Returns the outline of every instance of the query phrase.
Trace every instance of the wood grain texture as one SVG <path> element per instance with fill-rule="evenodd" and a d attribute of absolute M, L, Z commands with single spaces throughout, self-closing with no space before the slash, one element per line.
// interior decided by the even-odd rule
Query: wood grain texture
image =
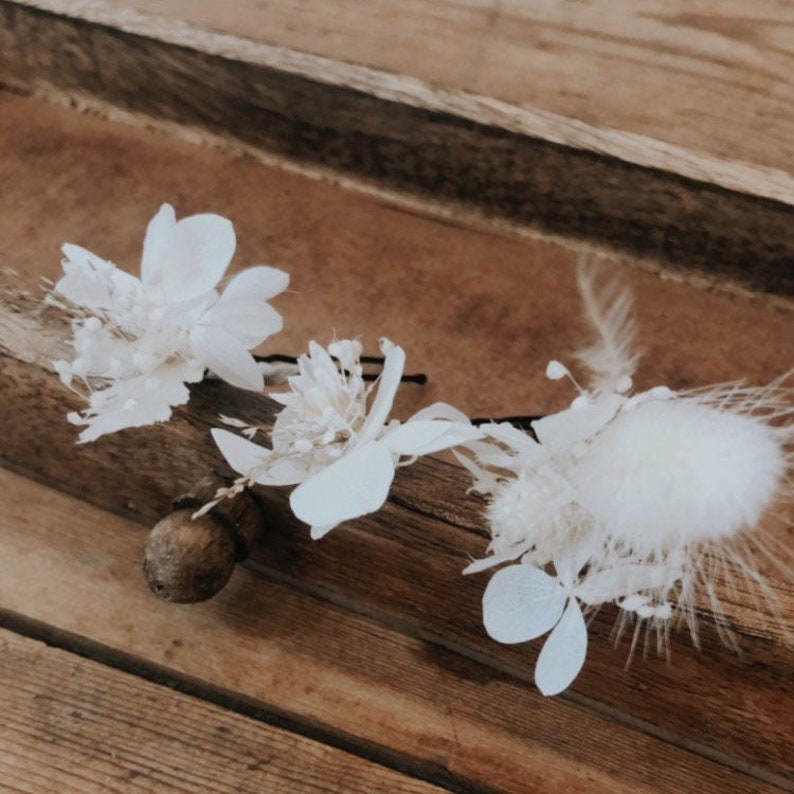
<path fill-rule="evenodd" d="M 128 110 L 205 129 L 272 152 L 335 169 L 402 190 L 418 191 L 520 222 L 538 223 L 549 230 L 601 241 L 669 261 L 723 274 L 763 290 L 792 292 L 794 179 L 787 172 L 713 158 L 685 149 L 645 142 L 633 133 L 610 133 L 494 99 L 439 89 L 413 79 L 197 29 L 120 11 L 101 3 L 1 2 L 0 81 L 23 90 L 55 89 L 68 95 L 97 97 Z"/>
<path fill-rule="evenodd" d="M 0 549 L 8 571 L 0 581 L 0 622 L 77 651 L 209 699 L 222 699 L 228 709 L 257 713 L 258 719 L 289 724 L 294 732 L 313 735 L 367 757 L 383 756 L 412 774 L 441 779 L 451 791 L 507 793 L 581 791 L 597 794 L 680 794 L 696 779 L 699 791 L 715 794 L 731 791 L 768 794 L 787 788 L 786 777 L 777 777 L 777 786 L 740 771 L 676 745 L 672 736 L 657 737 L 640 721 L 629 725 L 577 698 L 545 698 L 512 676 L 307 594 L 248 569 L 236 572 L 231 588 L 209 603 L 187 607 L 163 604 L 150 595 L 137 573 L 136 559 L 143 542 L 141 527 L 0 469 L 4 511 L 0 517 Z M 223 752 L 257 741 L 241 739 L 238 727 Z M 756 703 L 754 717 L 769 735 L 772 727 L 761 722 L 765 709 Z M 27 627 L 23 615 L 53 628 Z M 174 728 L 162 725 L 168 743 Z M 657 674 L 656 664 L 643 673 Z M 183 709 L 180 699 L 169 708 Z"/>
<path fill-rule="evenodd" d="M 3 791 L 15 794 L 142 792 L 248 792 L 256 794 L 355 792 L 365 794 L 380 790 L 405 794 L 439 794 L 443 790 L 344 752 L 221 708 L 55 648 L 0 629 L 0 706 L 4 715 L 0 729 L 0 775 Z"/>
<path fill-rule="evenodd" d="M 242 0 L 231 9 L 220 0 L 112 0 L 107 4 L 118 9 L 134 8 L 160 18 L 193 23 L 212 30 L 399 75 L 414 77 L 436 88 L 493 98 L 520 108 L 529 108 L 581 123 L 579 128 L 614 132 L 615 145 L 623 133 L 643 136 L 646 148 L 653 141 L 669 143 L 693 153 L 710 154 L 727 162 L 762 165 L 791 175 L 794 156 L 794 114 L 792 108 L 794 61 L 794 10 L 790 3 L 765 0 L 748 5 L 740 0 L 711 4 L 672 0 L 599 2 L 543 3 L 443 0 L 437 2 L 376 0 L 364 8 L 354 0 L 281 0 L 277 2 Z"/>

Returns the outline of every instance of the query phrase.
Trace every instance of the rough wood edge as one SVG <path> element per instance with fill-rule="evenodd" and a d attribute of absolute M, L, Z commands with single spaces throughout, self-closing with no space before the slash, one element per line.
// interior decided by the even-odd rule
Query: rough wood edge
<path fill-rule="evenodd" d="M 129 8 L 121 9 L 98 0 L 9 0 L 13 3 L 78 19 L 233 60 L 239 60 L 302 77 L 331 86 L 353 89 L 387 101 L 460 117 L 473 123 L 493 126 L 528 137 L 588 152 L 606 155 L 631 164 L 657 169 L 740 192 L 794 205 L 794 176 L 780 169 L 717 157 L 638 134 L 596 125 L 526 105 L 521 106 L 469 92 L 434 87 L 419 79 L 295 50 L 203 28 L 187 22 L 157 17 Z"/>
<path fill-rule="evenodd" d="M 68 94 L 97 96 L 126 110 L 199 127 L 300 160 L 318 163 L 408 191 L 419 191 L 484 209 L 487 213 L 519 222 L 536 223 L 551 231 L 602 242 L 733 278 L 758 290 L 794 294 L 794 178 L 782 172 L 718 160 L 636 136 L 591 128 L 578 122 L 457 92 L 436 91 L 419 81 L 141 15 L 108 8 L 102 1 L 0 0 L 5 25 L 0 30 L 0 83 L 25 91 L 53 88 Z"/>

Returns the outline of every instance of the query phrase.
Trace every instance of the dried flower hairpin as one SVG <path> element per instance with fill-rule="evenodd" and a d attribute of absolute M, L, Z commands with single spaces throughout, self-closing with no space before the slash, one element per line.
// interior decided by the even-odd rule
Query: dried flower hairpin
<path fill-rule="evenodd" d="M 263 374 L 249 351 L 282 328 L 282 318 L 267 302 L 288 287 L 288 274 L 268 266 L 251 267 L 231 279 L 221 295 L 216 289 L 233 256 L 237 241 L 230 221 L 215 214 L 196 215 L 177 221 L 172 206 L 164 204 L 148 225 L 143 246 L 140 280 L 77 245 L 63 245 L 65 274 L 56 284 L 50 301 L 64 305 L 75 317 L 72 323 L 75 357 L 71 362 L 59 361 L 54 364 L 64 384 L 79 390 L 84 387 L 89 405 L 83 412 L 70 414 L 70 422 L 87 426 L 79 438 L 83 443 L 124 428 L 142 426 L 169 419 L 172 407 L 187 402 L 190 396 L 185 384 L 202 380 L 206 369 L 239 388 L 262 390 Z"/>
<path fill-rule="evenodd" d="M 449 404 L 435 403 L 402 422 L 389 417 L 406 360 L 402 347 L 381 339 L 382 369 L 375 382 L 363 372 L 360 342 L 340 339 L 325 347 L 311 341 L 307 353 L 289 363 L 257 362 L 249 351 L 282 327 L 281 317 L 267 302 L 288 286 L 287 273 L 261 265 L 234 276 L 221 294 L 217 288 L 236 248 L 232 225 L 219 215 L 196 215 L 177 222 L 172 206 L 165 204 L 147 227 L 139 280 L 76 245 L 65 245 L 64 275 L 49 298 L 72 313 L 74 360 L 54 363 L 65 385 L 88 392 L 89 407 L 69 420 L 86 427 L 79 436 L 83 443 L 120 429 L 163 421 L 190 396 L 185 384 L 200 381 L 208 370 L 237 387 L 262 391 L 264 372 L 272 384 L 286 382 L 288 389 L 269 393 L 282 406 L 264 444 L 253 442 L 259 429 L 221 416 L 219 421 L 240 431 L 211 430 L 220 453 L 240 476 L 234 483 L 187 499 L 176 525 L 213 510 L 223 498 L 243 498 L 246 486 L 292 486 L 291 510 L 320 538 L 340 523 L 378 510 L 385 502 L 397 468 L 423 455 L 451 448 L 474 477 L 474 489 L 489 497 L 486 515 L 492 539 L 486 556 L 465 568 L 468 574 L 499 566 L 483 592 L 483 618 L 486 631 L 500 643 L 520 643 L 548 634 L 535 666 L 536 684 L 545 695 L 561 692 L 573 682 L 584 664 L 588 642 L 585 614 L 609 602 L 619 607 L 618 634 L 633 624 L 632 651 L 644 628 L 664 649 L 671 625 L 683 619 L 697 644 L 696 608 L 706 598 L 717 620 L 726 623 L 714 580 L 748 579 L 764 595 L 764 581 L 753 562 L 752 549 L 766 549 L 759 522 L 776 502 L 790 500 L 794 403 L 783 378 L 764 389 L 728 384 L 681 392 L 662 386 L 632 395 L 632 377 L 637 364 L 631 294 L 615 280 L 599 285 L 594 270 L 581 270 L 579 279 L 586 315 L 598 334 L 595 342 L 577 356 L 591 374 L 589 383 L 565 410 L 530 422 L 528 433 L 510 423 L 472 421 Z M 188 580 L 206 582 L 220 570 L 228 579 L 232 562 L 186 575 Z M 553 360 L 546 370 L 550 379 L 573 378 L 565 366 Z M 158 548 L 174 547 L 164 530 L 158 536 Z M 244 510 L 256 519 L 258 508 L 251 499 Z M 201 599 L 218 590 L 201 587 Z"/>
<path fill-rule="evenodd" d="M 458 456 L 475 477 L 474 489 L 489 496 L 490 556 L 469 565 L 468 574 L 512 561 L 492 576 L 482 599 L 485 630 L 502 643 L 524 642 L 550 632 L 535 666 L 535 682 L 544 694 L 556 694 L 569 686 L 581 669 L 586 655 L 587 632 L 582 612 L 612 601 L 621 609 L 619 631 L 634 620 L 634 647 L 644 621 L 663 648 L 672 622 L 684 619 L 697 643 L 697 598 L 706 597 L 719 621 L 723 611 L 714 584 L 717 578 L 743 577 L 763 593 L 763 580 L 752 560 L 751 548 L 766 549 L 758 522 L 777 500 L 792 498 L 786 478 L 791 469 L 794 428 L 780 421 L 794 413 L 790 391 L 779 381 L 765 388 L 751 388 L 735 383 L 676 393 L 663 386 L 630 396 L 636 360 L 630 294 L 614 282 L 597 291 L 592 270 L 579 273 L 586 314 L 599 335 L 597 342 L 578 356 L 591 373 L 591 390 L 581 390 L 569 408 L 531 423 L 534 437 L 502 424 L 483 426 L 486 439 L 469 445 L 470 456 Z M 552 380 L 570 376 L 564 365 L 553 360 L 546 371 Z"/>
<path fill-rule="evenodd" d="M 213 429 L 213 438 L 230 466 L 242 475 L 240 484 L 297 485 L 289 500 L 296 517 L 310 525 L 312 538 L 318 539 L 342 522 L 378 510 L 385 502 L 397 465 L 483 436 L 461 412 L 442 402 L 429 406 L 403 423 L 388 418 L 403 371 L 405 351 L 383 338 L 384 367 L 374 392 L 365 382 L 360 361 L 361 344 L 354 340 L 342 340 L 331 343 L 326 349 L 311 341 L 308 354 L 298 358 L 298 373 L 289 378 L 290 392 L 270 394 L 285 407 L 277 416 L 271 435 L 272 448 L 265 448 L 224 429 Z"/>

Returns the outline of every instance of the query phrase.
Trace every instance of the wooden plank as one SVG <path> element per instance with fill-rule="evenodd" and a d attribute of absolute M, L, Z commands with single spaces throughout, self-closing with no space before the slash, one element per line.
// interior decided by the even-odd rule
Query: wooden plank
<path fill-rule="evenodd" d="M 450 399 L 469 413 L 513 413 L 531 397 L 530 411 L 560 404 L 559 388 L 541 376 L 548 356 L 569 351 L 578 343 L 578 302 L 571 284 L 576 251 L 537 241 L 519 241 L 435 222 L 308 180 L 202 150 L 182 151 L 178 144 L 20 99 L 8 98 L 5 134 L 13 170 L 0 219 L 6 263 L 39 266 L 64 238 L 83 243 L 121 262 L 137 260 L 139 235 L 152 206 L 170 191 L 185 197 L 186 212 L 217 207 L 219 185 L 229 186 L 228 204 L 251 263 L 280 239 L 278 263 L 297 273 L 285 340 L 297 350 L 322 327 L 356 335 L 380 319 L 380 328 L 432 364 L 437 392 L 409 392 L 414 400 Z M 498 648 L 484 638 L 477 608 L 482 584 L 459 576 L 468 555 L 480 555 L 484 546 L 477 503 L 460 500 L 467 483 L 458 470 L 436 462 L 400 472 L 392 503 L 382 515 L 337 532 L 321 544 L 311 544 L 275 500 L 276 527 L 253 561 L 264 575 L 288 581 L 409 632 L 527 680 L 533 651 Z M 622 673 L 622 651 L 609 651 L 609 614 L 594 627 L 592 656 L 572 698 L 585 698 L 589 708 L 635 725 L 714 758 L 774 775 L 790 769 L 789 703 L 778 688 L 791 663 L 780 633 L 747 605 L 729 599 L 745 644 L 745 658 L 734 659 L 715 646 L 713 633 L 702 656 L 676 644 L 674 668 L 653 659 Z M 153 518 L 178 494 L 218 461 L 205 431 L 220 403 L 234 398 L 218 384 L 205 384 L 173 424 L 76 448 L 73 429 L 62 420 L 70 400 L 49 369 L 49 360 L 63 354 L 57 327 L 50 333 L 32 313 L 14 313 L 7 303 L 0 315 L 4 399 L 0 404 L 4 458 L 115 509 Z M 734 296 L 708 294 L 637 271 L 630 278 L 637 291 L 649 361 L 638 382 L 648 386 L 661 381 L 678 387 L 744 375 L 757 383 L 770 379 L 789 365 L 792 313 Z M 785 613 L 792 594 L 787 583 L 774 579 Z M 270 407 L 242 402 L 233 411 L 269 413 Z M 473 323 L 482 335 L 462 346 L 460 337 Z M 377 579 L 361 578 L 348 562 L 354 558 Z M 120 208 L 107 202 L 107 194 L 122 194 L 131 203 Z M 724 704 L 741 691 L 741 702 L 727 710 Z M 529 375 L 514 365 L 529 358 Z"/>
<path fill-rule="evenodd" d="M 537 223 L 550 230 L 623 247 L 671 262 L 726 275 L 759 289 L 792 293 L 794 177 L 783 171 L 717 159 L 622 133 L 618 135 L 490 98 L 433 88 L 419 81 L 186 26 L 119 11 L 101 3 L 4 1 L 0 3 L 0 81 L 21 90 L 64 93 L 83 102 L 99 99 L 129 111 L 202 128 L 290 158 L 353 174 L 369 182 L 423 193 L 513 221 Z"/>
<path fill-rule="evenodd" d="M 0 703 L 4 716 L 0 730 L 0 775 L 5 793 L 36 794 L 47 791 L 78 792 L 82 794 L 137 791 L 180 792 L 210 791 L 215 792 L 358 792 L 366 794 L 380 789 L 408 794 L 429 794 L 443 790 L 333 748 L 55 648 L 0 629 Z"/>
<path fill-rule="evenodd" d="M 0 621 L 91 656 L 210 698 L 221 696 L 227 708 L 254 711 L 264 720 L 280 718 L 308 735 L 318 735 L 376 760 L 387 749 L 391 763 L 429 778 L 442 778 L 453 792 L 509 792 L 578 790 L 596 793 L 677 794 L 697 779 L 699 791 L 711 794 L 728 791 L 767 794 L 786 788 L 786 778 L 763 783 L 756 768 L 743 771 L 715 762 L 653 735 L 639 720 L 628 725 L 579 701 L 542 698 L 533 688 L 481 664 L 265 578 L 253 570 L 238 569 L 230 588 L 213 601 L 189 607 L 159 603 L 146 589 L 135 568 L 142 540 L 140 527 L 0 469 L 3 510 L 0 514 L 0 548 L 6 572 L 0 581 Z M 169 743 L 180 725 L 168 727 L 173 717 L 168 711 L 159 726 Z M 236 728 L 225 752 L 251 746 Z M 20 614 L 51 625 L 50 630 L 27 626 Z M 124 694 L 113 696 L 119 707 L 135 708 Z M 55 680 L 52 685 L 64 691 L 74 683 Z M 123 693 L 138 684 L 125 678 Z M 195 730 L 187 719 L 187 738 Z M 40 680 L 36 669 L 27 678 Z M 764 707 L 756 704 L 759 720 Z M 90 687 L 85 699 L 94 701 Z"/>
<path fill-rule="evenodd" d="M 794 152 L 794 113 L 790 102 L 794 89 L 794 11 L 790 4 L 764 0 L 748 5 L 740 0 L 695 7 L 685 0 L 652 0 L 641 5 L 625 0 L 605 5 L 588 0 L 575 4 L 441 0 L 436 2 L 375 0 L 364 11 L 356 0 L 283 0 L 275 4 L 241 0 L 232 11 L 221 0 L 109 0 L 115 9 L 136 9 L 150 15 L 349 63 L 371 67 L 391 74 L 411 76 L 437 88 L 497 99 L 511 105 L 581 122 L 578 129 L 613 134 L 613 145 L 643 135 L 646 148 L 653 140 L 734 162 L 762 165 L 791 175 Z M 568 124 L 572 139 L 576 126 Z"/>

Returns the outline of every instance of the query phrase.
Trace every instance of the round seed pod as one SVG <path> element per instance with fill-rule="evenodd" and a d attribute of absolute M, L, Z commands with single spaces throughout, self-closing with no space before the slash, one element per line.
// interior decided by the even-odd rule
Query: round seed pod
<path fill-rule="evenodd" d="M 262 530 L 263 521 L 261 508 L 246 491 L 222 501 L 207 513 L 194 519 L 194 512 L 213 499 L 219 485 L 224 485 L 223 481 L 216 477 L 209 477 L 197 484 L 190 492 L 174 501 L 174 511 L 159 521 L 150 532 L 144 552 L 143 571 L 151 591 L 164 600 L 177 603 L 196 603 L 213 597 L 226 585 L 234 570 L 236 563 L 247 558 L 255 538 Z"/>

